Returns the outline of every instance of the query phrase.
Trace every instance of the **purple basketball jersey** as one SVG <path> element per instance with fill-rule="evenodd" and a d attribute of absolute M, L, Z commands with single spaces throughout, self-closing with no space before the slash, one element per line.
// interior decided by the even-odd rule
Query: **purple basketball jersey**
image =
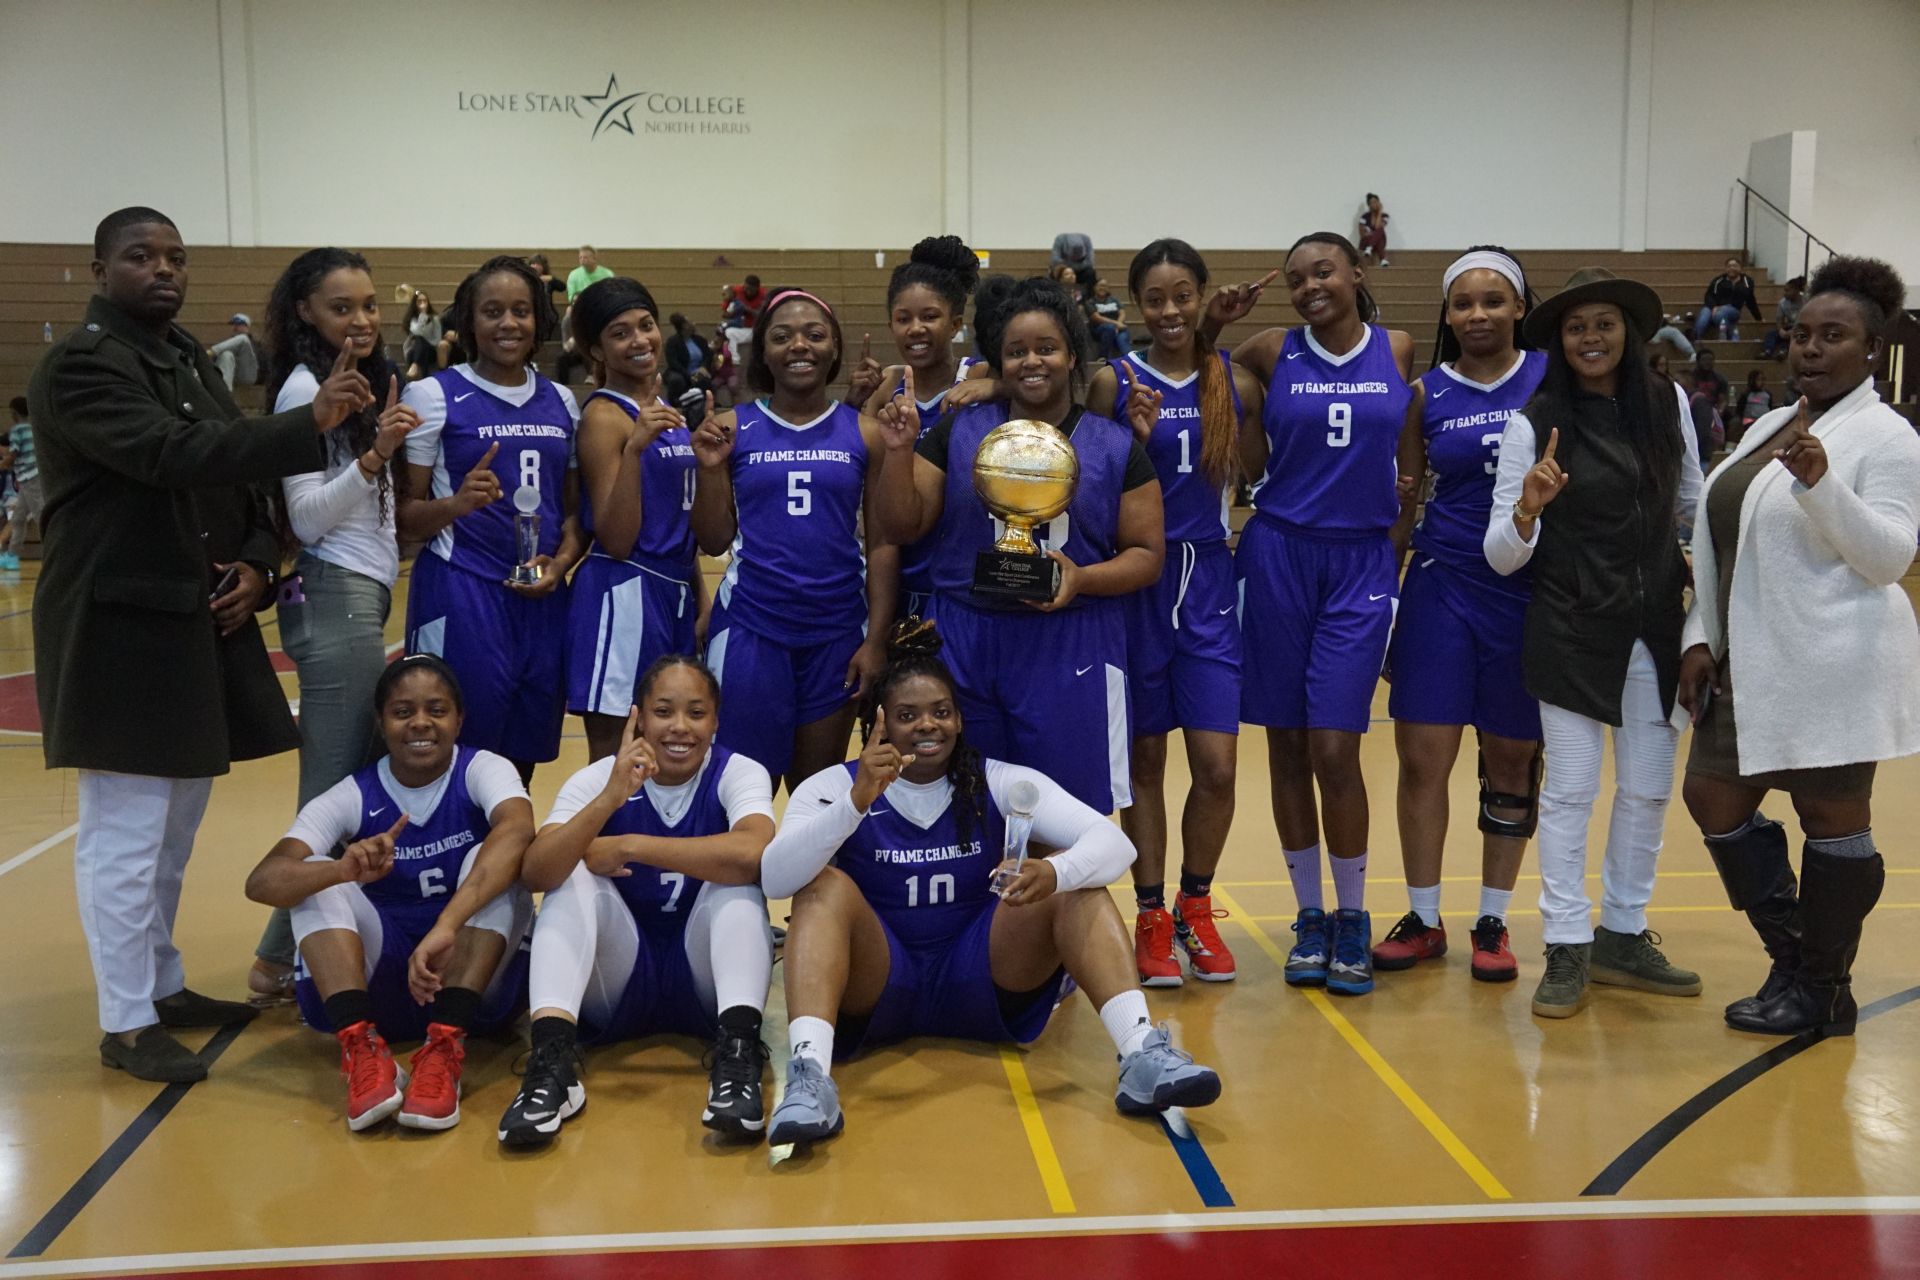
<path fill-rule="evenodd" d="M 447 412 L 430 490 L 435 498 L 451 497 L 492 445 L 500 446 L 490 465 L 502 488 L 502 499 L 458 519 L 441 531 L 430 545 L 431 551 L 458 567 L 493 581 L 504 581 L 519 560 L 516 544 L 514 497 L 520 488 L 530 486 L 539 494 L 540 554 L 551 555 L 557 550 L 562 532 L 564 483 L 573 457 L 575 424 L 564 397 L 550 380 L 530 371 L 538 386 L 525 406 L 517 406 L 486 391 L 454 368 L 432 374 L 440 384 Z"/>
<path fill-rule="evenodd" d="M 1304 326 L 1288 330 L 1265 400 L 1262 423 L 1270 446 L 1266 471 L 1255 491 L 1255 509 L 1306 535 L 1344 540 L 1385 534 L 1399 514 L 1396 451 L 1411 392 L 1395 361 L 1386 329 L 1370 324 L 1360 345 L 1341 357 L 1327 353 Z"/>
<path fill-rule="evenodd" d="M 972 474 L 975 457 L 986 435 L 1009 419 L 1009 405 L 997 400 L 963 407 L 951 422 L 942 516 L 934 531 L 937 543 L 932 562 L 933 583 L 937 592 L 967 598 L 977 607 L 1028 610 L 1024 604 L 971 597 L 977 553 L 989 549 L 1005 530 L 998 518 L 991 515 L 974 490 Z M 1132 442 L 1131 433 L 1119 423 L 1079 409 L 1069 419 L 1069 438 L 1079 461 L 1079 480 L 1066 513 L 1034 528 L 1034 537 L 1044 550 L 1059 550 L 1078 565 L 1101 563 L 1117 554 L 1119 510 Z M 1080 608 L 1092 598 L 1080 596 L 1067 607 Z"/>
<path fill-rule="evenodd" d="M 1200 376 L 1198 371 L 1176 381 L 1153 369 L 1137 352 L 1125 356 L 1136 378 L 1163 396 L 1159 416 L 1144 446 L 1161 484 L 1168 542 L 1220 541 L 1229 535 L 1228 515 L 1229 491 L 1211 485 L 1200 465 L 1202 438 L 1200 407 Z M 1128 387 L 1123 374 L 1116 392 L 1116 412 L 1123 410 Z M 1231 389 L 1232 376 L 1225 352 L 1217 353 Z M 1232 392 L 1236 423 L 1240 409 L 1238 392 Z"/>
<path fill-rule="evenodd" d="M 902 590 L 910 594 L 927 595 L 933 591 L 932 561 L 938 538 L 937 529 L 925 537 L 900 549 Z M 965 380 L 969 368 L 979 361 L 974 357 L 966 356 L 959 361 L 954 383 L 940 389 L 929 399 L 916 401 L 921 437 L 932 428 L 944 411 L 944 403 L 951 386 Z M 896 395 L 903 387 L 903 383 L 896 390 Z"/>
<path fill-rule="evenodd" d="M 456 747 L 447 784 L 431 814 L 414 816 L 396 839 L 393 867 L 385 877 L 361 886 L 376 907 L 430 925 L 456 889 L 465 859 L 490 833 L 490 818 L 469 795 L 466 774 L 475 754 L 473 747 Z M 401 809 L 381 778 L 381 761 L 358 770 L 353 776 L 360 792 L 362 818 L 350 842 L 368 839 L 387 831 L 397 820 Z"/>
<path fill-rule="evenodd" d="M 1423 432 L 1430 469 L 1435 473 L 1435 488 L 1413 537 L 1413 547 L 1486 585 L 1496 585 L 1507 592 L 1526 590 L 1525 570 L 1506 578 L 1494 572 L 1485 559 L 1483 543 L 1490 516 L 1499 444 L 1508 417 L 1525 406 L 1545 375 L 1546 353 L 1524 352 L 1512 370 L 1490 385 L 1464 379 L 1448 365 L 1440 365 L 1424 376 Z"/>
<path fill-rule="evenodd" d="M 713 744 L 697 781 L 690 805 L 677 824 L 669 825 L 656 809 L 645 787 L 616 811 L 601 832 L 608 836 L 636 835 L 677 838 L 690 838 L 723 834 L 732 829 L 718 787 L 732 753 Z M 681 931 L 703 881 L 679 872 L 665 871 L 642 862 L 627 863 L 631 874 L 612 881 L 642 929 L 653 931 Z"/>
<path fill-rule="evenodd" d="M 737 430 L 730 464 L 738 522 L 731 563 L 718 590 L 731 619 L 767 637 L 791 644 L 812 644 L 838 637 L 866 617 L 864 550 L 858 529 L 869 462 L 856 408 L 837 402 L 811 424 L 788 424 L 771 413 L 763 400 L 736 407 Z"/>
<path fill-rule="evenodd" d="M 695 562 L 695 542 L 690 523 L 697 466 L 687 427 L 677 427 L 661 432 L 642 454 L 640 463 L 641 527 L 628 561 L 688 581 Z M 602 398 L 617 406 L 636 422 L 641 408 L 633 399 L 611 390 L 599 389 L 588 396 L 586 404 Z M 579 513 L 585 531 L 592 535 L 594 527 L 590 499 L 583 489 Z M 595 541 L 592 552 L 606 554 Z"/>
<path fill-rule="evenodd" d="M 834 865 L 850 877 L 891 933 L 909 948 L 947 943 L 963 932 L 992 898 L 990 876 L 1003 857 L 1005 821 L 989 793 L 984 798 L 984 814 L 973 817 L 963 844 L 952 804 L 930 828 L 921 828 L 892 808 L 884 794 L 874 802 L 859 825 L 834 856 Z M 857 773 L 857 760 L 845 764 L 850 774 Z"/>

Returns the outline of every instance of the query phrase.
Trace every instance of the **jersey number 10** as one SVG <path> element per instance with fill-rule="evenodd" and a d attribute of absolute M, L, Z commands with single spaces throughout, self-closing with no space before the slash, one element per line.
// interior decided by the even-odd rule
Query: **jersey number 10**
<path fill-rule="evenodd" d="M 928 875 L 926 905 L 933 906 L 943 902 L 952 903 L 955 897 L 956 883 L 954 875 L 949 873 Z M 907 907 L 919 906 L 920 875 L 907 877 Z"/>

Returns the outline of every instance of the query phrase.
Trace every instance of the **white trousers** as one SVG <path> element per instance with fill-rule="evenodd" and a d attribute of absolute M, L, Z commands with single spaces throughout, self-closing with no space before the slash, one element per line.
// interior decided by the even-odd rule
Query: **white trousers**
<path fill-rule="evenodd" d="M 581 863 L 561 886 L 544 895 L 532 945 L 530 1009 L 560 1009 L 578 1018 L 605 1026 L 620 1004 L 638 957 L 639 927 L 611 879 L 593 874 Z M 697 993 L 704 1006 L 717 1012 L 742 1004 L 763 1011 L 771 978 L 772 946 L 764 897 L 757 885 L 726 886 L 704 882 L 689 909 L 683 943 Z"/>
<path fill-rule="evenodd" d="M 363 981 L 370 981 L 384 948 L 384 925 L 376 906 L 357 882 L 330 885 L 290 909 L 290 920 L 296 946 L 302 945 L 314 933 L 330 930 L 354 931 L 361 939 L 364 961 Z M 492 931 L 507 941 L 502 960 L 482 994 L 492 996 L 533 921 L 532 895 L 517 883 L 481 907 L 468 920 L 465 927 Z M 463 884 L 470 872 L 478 852 L 477 846 L 465 858 L 456 884 Z M 313 854 L 306 861 L 330 861 L 326 854 Z"/>
<path fill-rule="evenodd" d="M 176 779 L 81 769 L 78 775 L 78 825 L 74 863 L 77 901 L 96 982 L 99 1020 L 104 1032 L 136 1031 L 159 1021 L 154 1001 L 177 993 L 185 987 L 184 965 L 171 939 L 186 867 L 210 794 L 212 778 Z"/>
<path fill-rule="evenodd" d="M 1612 729 L 1616 781 L 1602 870 L 1601 924 L 1611 931 L 1636 934 L 1646 930 L 1646 910 L 1653 891 L 1679 737 L 1661 704 L 1654 662 L 1644 643 L 1635 641 L 1621 699 L 1622 726 Z M 1540 903 L 1546 943 L 1585 943 L 1594 939 L 1590 903 L 1585 884 L 1588 830 L 1600 785 L 1602 759 L 1609 725 L 1543 702 L 1540 709 L 1547 770 L 1540 797 L 1537 845 L 1542 884 Z"/>

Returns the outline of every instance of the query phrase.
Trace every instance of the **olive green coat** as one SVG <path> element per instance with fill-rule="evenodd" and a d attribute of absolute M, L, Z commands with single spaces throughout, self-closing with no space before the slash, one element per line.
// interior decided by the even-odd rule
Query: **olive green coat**
<path fill-rule="evenodd" d="M 48 351 L 28 386 L 44 491 L 42 568 L 33 603 L 35 671 L 46 765 L 170 777 L 205 777 L 227 773 L 231 763 L 297 747 L 298 733 L 253 618 L 231 636 L 218 637 L 209 605 L 213 563 L 240 560 L 271 568 L 281 558 L 264 481 L 323 468 L 323 453 L 310 408 L 245 420 L 204 350 L 177 326 L 163 340 L 103 297 L 96 296 L 82 325 Z"/>

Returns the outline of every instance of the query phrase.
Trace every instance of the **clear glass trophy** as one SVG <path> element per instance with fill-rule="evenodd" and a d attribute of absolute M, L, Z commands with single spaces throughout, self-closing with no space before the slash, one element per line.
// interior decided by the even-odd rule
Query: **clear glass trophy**
<path fill-rule="evenodd" d="M 1015 783 L 1009 790 L 1002 864 L 996 870 L 992 887 L 996 895 L 1003 896 L 1017 877 L 1027 857 L 1032 824 L 1032 816 L 1038 800 L 1038 789 L 1032 782 L 1022 780 Z"/>
<path fill-rule="evenodd" d="M 541 498 L 539 490 L 532 485 L 523 485 L 516 489 L 512 501 L 516 510 L 515 525 L 517 562 L 509 578 L 510 584 L 524 586 L 536 585 L 541 580 L 541 569 L 531 563 L 539 556 L 541 520 L 539 509 Z"/>

